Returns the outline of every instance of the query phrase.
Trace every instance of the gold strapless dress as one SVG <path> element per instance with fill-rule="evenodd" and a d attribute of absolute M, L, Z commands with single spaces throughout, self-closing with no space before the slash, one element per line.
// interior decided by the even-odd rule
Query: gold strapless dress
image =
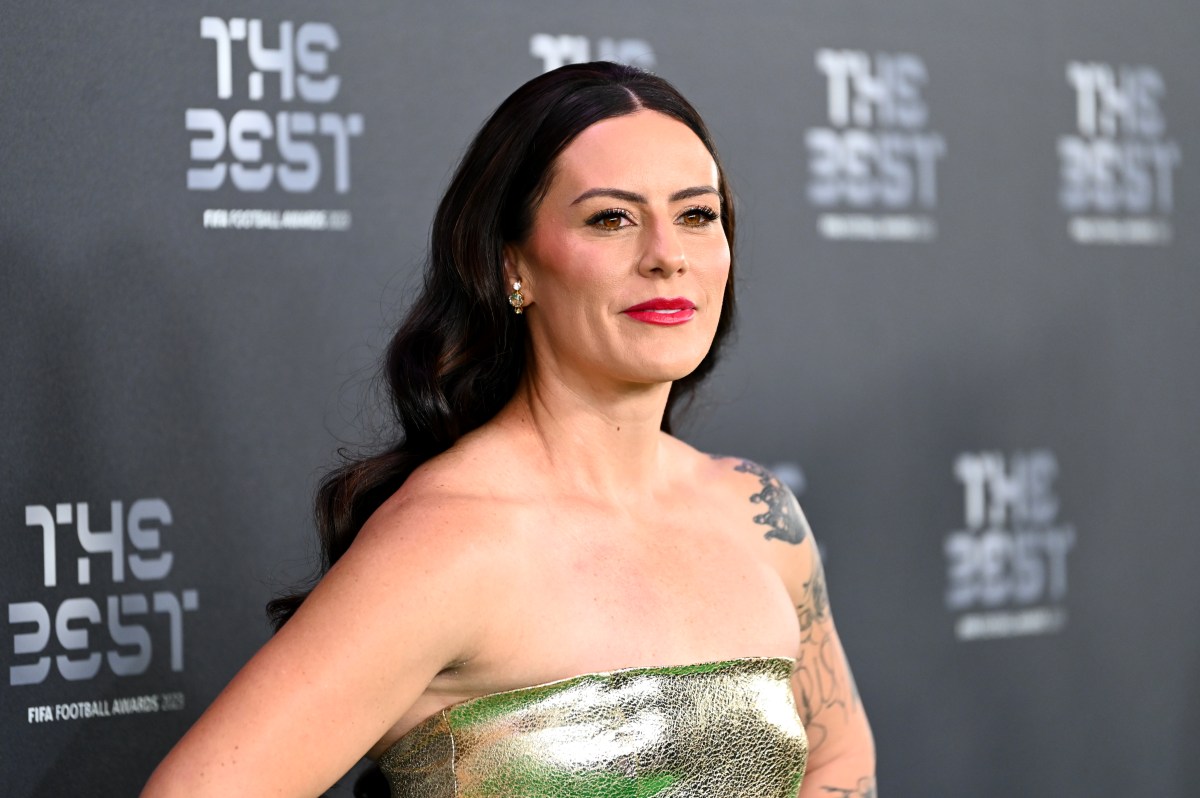
<path fill-rule="evenodd" d="M 419 724 L 385 751 L 377 762 L 397 798 L 796 798 L 807 761 L 807 739 L 794 703 L 790 681 L 794 661 L 787 658 L 750 658 L 686 666 L 637 668 L 582 675 L 550 683 L 488 695 L 450 706 Z"/>

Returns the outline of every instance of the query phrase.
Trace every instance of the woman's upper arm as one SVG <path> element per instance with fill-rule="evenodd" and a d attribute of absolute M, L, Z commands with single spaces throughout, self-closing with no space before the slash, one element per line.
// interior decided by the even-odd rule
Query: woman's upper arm
<path fill-rule="evenodd" d="M 875 798 L 875 768 L 874 741 L 852 672 L 833 619 L 821 555 L 809 531 L 796 546 L 797 550 L 791 560 L 789 587 L 795 605 L 800 638 L 793 684 L 798 709 L 809 739 L 809 761 L 801 795 L 841 795 L 845 798 Z"/>
<path fill-rule="evenodd" d="M 754 518 L 770 560 L 783 579 L 795 608 L 799 639 L 792 682 L 797 708 L 809 739 L 809 761 L 801 795 L 874 796 L 874 745 L 870 727 L 833 619 L 821 556 L 805 515 L 791 490 L 769 471 L 753 463 L 745 461 L 735 469 L 758 481 L 752 500 L 758 513 Z"/>
<path fill-rule="evenodd" d="M 286 625 L 245 665 L 155 771 L 142 796 L 317 795 L 334 782 L 392 727 L 443 667 L 467 654 L 480 605 L 463 586 L 477 583 L 469 575 L 480 557 L 454 523 L 454 514 L 437 509 L 401 509 L 375 516 Z"/>

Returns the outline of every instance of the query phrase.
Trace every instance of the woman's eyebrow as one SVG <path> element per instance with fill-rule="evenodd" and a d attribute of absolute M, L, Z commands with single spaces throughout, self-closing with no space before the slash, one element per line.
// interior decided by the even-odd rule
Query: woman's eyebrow
<path fill-rule="evenodd" d="M 601 187 L 587 190 L 577 197 L 570 205 L 574 205 L 596 196 L 604 196 L 631 203 L 646 204 L 648 200 L 643 195 L 617 188 Z M 670 195 L 669 201 L 673 202 L 698 196 L 709 194 L 720 195 L 716 188 L 705 185 L 701 185 L 682 189 Z"/>
<path fill-rule="evenodd" d="M 719 197 L 720 195 L 716 188 L 705 185 L 695 186 L 678 191 L 671 195 L 669 199 L 673 202 L 691 198 L 708 194 L 713 194 Z"/>

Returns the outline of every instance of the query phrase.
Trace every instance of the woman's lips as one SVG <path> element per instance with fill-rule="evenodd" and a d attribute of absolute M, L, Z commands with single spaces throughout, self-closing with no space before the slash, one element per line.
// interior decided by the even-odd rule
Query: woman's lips
<path fill-rule="evenodd" d="M 627 308 L 623 313 L 633 319 L 646 323 L 662 325 L 674 325 L 684 323 L 691 320 L 695 313 L 695 304 L 686 298 L 678 297 L 676 298 L 656 298 Z"/>

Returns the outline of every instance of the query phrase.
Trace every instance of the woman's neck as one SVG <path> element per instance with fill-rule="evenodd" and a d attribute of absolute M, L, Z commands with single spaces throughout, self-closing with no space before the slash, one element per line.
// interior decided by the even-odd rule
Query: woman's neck
<path fill-rule="evenodd" d="M 615 385 L 575 384 L 559 378 L 542 378 L 535 369 L 528 369 L 513 398 L 501 415 L 506 424 L 517 430 L 529 455 L 541 460 L 547 474 L 565 490 L 605 501 L 637 501 L 653 492 L 664 476 L 662 422 L 671 383 Z"/>

